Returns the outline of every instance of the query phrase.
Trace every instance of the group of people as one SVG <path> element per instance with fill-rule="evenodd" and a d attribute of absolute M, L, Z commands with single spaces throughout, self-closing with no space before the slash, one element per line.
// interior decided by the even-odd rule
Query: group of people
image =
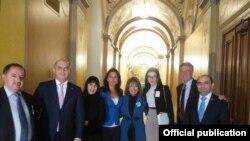
<path fill-rule="evenodd" d="M 55 79 L 40 83 L 34 92 L 33 96 L 22 91 L 22 88 L 25 77 L 25 69 L 20 64 L 12 63 L 4 67 L 2 78 L 3 78 L 4 86 L 0 88 L 0 140 L 3 141 L 66 141 L 102 141 L 155 141 L 159 140 L 159 125 L 165 125 L 174 124 L 174 116 L 173 107 L 170 89 L 167 85 L 163 85 L 157 68 L 151 68 L 146 72 L 143 90 L 140 82 L 137 77 L 132 77 L 127 80 L 124 92 L 121 88 L 121 77 L 119 72 L 113 68 L 108 71 L 103 81 L 103 85 L 101 88 L 98 77 L 91 76 L 86 80 L 82 95 L 81 88 L 68 81 L 70 73 L 70 61 L 61 59 L 54 63 L 53 71 Z M 180 65 L 180 76 L 182 83 L 177 88 L 177 124 L 229 124 L 229 114 L 227 104 L 225 97 L 216 95 L 211 92 L 214 85 L 212 77 L 208 75 L 201 75 L 196 81 L 193 77 L 193 65 L 187 62 Z M 144 122 L 144 114 L 147 118 Z"/>

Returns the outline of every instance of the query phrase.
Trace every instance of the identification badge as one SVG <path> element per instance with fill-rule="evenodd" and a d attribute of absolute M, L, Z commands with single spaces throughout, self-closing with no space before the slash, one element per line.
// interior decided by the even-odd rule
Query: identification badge
<path fill-rule="evenodd" d="M 156 91 L 155 96 L 156 97 L 160 97 L 160 91 Z"/>

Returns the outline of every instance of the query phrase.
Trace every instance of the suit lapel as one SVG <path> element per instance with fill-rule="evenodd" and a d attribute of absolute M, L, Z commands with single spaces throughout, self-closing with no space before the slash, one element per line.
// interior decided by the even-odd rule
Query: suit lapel
<path fill-rule="evenodd" d="M 68 82 L 66 91 L 64 101 L 62 107 L 63 108 L 66 103 L 67 105 L 68 100 L 69 102 L 72 97 L 72 94 L 70 93 L 72 93 L 74 89 L 70 83 L 71 82 Z"/>
<path fill-rule="evenodd" d="M 180 97 L 182 88 L 184 84 L 182 83 L 177 89 L 177 104 L 179 110 L 180 108 Z"/>
<path fill-rule="evenodd" d="M 51 93 L 49 94 L 51 94 L 51 98 L 54 99 L 55 103 L 58 107 L 59 108 L 60 108 L 59 105 L 58 93 L 57 90 L 56 81 L 55 80 L 50 82 L 52 83 L 50 85 L 49 83 L 49 88 Z"/>
<path fill-rule="evenodd" d="M 190 90 L 190 91 L 189 95 L 190 93 L 189 98 L 191 96 L 195 96 L 200 94 L 197 92 L 196 80 L 193 79 L 192 82 Z"/>
<path fill-rule="evenodd" d="M 179 84 L 179 88 L 178 86 L 177 90 L 178 100 L 181 94 L 181 91 L 183 86 L 183 82 L 180 86 Z"/>
<path fill-rule="evenodd" d="M 7 114 L 7 115 L 12 122 L 11 122 L 14 127 L 13 120 L 11 110 L 10 104 L 6 93 L 3 87 L 2 86 L 0 93 L 1 106 L 3 106 L 3 110 L 7 110 L 3 113 Z"/>
<path fill-rule="evenodd" d="M 129 115 L 127 116 L 131 117 L 129 110 L 129 96 L 125 96 L 127 97 L 124 97 L 124 102 L 125 106 L 124 104 L 125 110 L 125 115 Z"/>
<path fill-rule="evenodd" d="M 9 133 L 9 135 L 13 136 L 10 138 L 13 138 L 14 141 L 15 136 L 14 125 L 14 121 L 12 116 L 10 104 L 6 93 L 3 87 L 1 88 L 0 89 L 0 110 L 2 110 L 2 111 L 5 115 L 6 118 L 7 116 L 6 121 L 7 122 L 9 127 L 4 127 L 6 131 L 7 129 Z M 2 114 L 1 116 L 3 116 Z"/>
<path fill-rule="evenodd" d="M 34 124 L 33 117 L 34 119 L 33 114 L 35 114 L 34 111 L 34 105 L 32 105 L 28 99 L 27 94 L 28 96 L 28 94 L 22 91 L 22 96 L 24 100 L 28 110 L 28 113 L 27 113 L 29 116 L 30 125 L 31 127 L 30 128 L 32 129 L 29 134 L 29 136 L 32 136 L 29 138 L 33 138 L 32 137 L 34 133 L 33 134 L 34 128 Z"/>
<path fill-rule="evenodd" d="M 194 118 L 195 117 L 194 121 L 196 121 L 196 123 L 200 123 L 199 119 L 198 110 L 197 106 L 198 108 L 199 96 L 195 96 L 197 97 L 193 97 L 195 98 L 194 102 L 194 106 L 196 110 L 195 111 L 193 114 L 195 114 Z"/>
<path fill-rule="evenodd" d="M 137 97 L 134 109 L 133 116 L 137 116 L 135 115 L 137 114 L 139 109 L 142 105 L 141 97 L 139 96 L 137 96 Z"/>
<path fill-rule="evenodd" d="M 217 107 L 214 107 L 214 103 L 213 105 L 214 101 L 214 97 L 215 98 L 213 94 L 212 94 L 207 106 L 203 117 L 202 122 L 208 121 L 207 120 L 209 116 L 209 114 L 213 113 L 213 109 Z"/>

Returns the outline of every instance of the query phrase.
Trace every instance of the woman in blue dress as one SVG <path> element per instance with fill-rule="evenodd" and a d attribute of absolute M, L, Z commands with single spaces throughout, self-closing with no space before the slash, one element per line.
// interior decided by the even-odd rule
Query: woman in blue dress
<path fill-rule="evenodd" d="M 143 112 L 147 112 L 147 105 L 145 97 L 141 95 L 141 85 L 137 77 L 131 77 L 127 82 L 125 89 L 125 96 L 122 103 L 121 110 L 122 117 L 123 117 L 121 125 L 121 141 L 146 141 L 145 128 L 145 126 L 143 120 Z"/>

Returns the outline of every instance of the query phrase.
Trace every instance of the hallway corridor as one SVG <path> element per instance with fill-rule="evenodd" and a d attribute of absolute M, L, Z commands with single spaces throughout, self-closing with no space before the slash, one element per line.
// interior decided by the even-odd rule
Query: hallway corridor
<path fill-rule="evenodd" d="M 122 88 L 124 89 L 126 80 L 133 76 L 138 77 L 142 85 L 144 84 L 144 79 L 147 68 L 154 67 L 159 69 L 163 84 L 169 85 L 171 92 L 175 112 L 177 109 L 177 97 L 176 86 L 180 83 L 179 72 L 179 65 L 184 62 L 191 62 L 194 66 L 194 76 L 195 80 L 200 74 L 210 74 L 214 79 L 215 84 L 214 91 L 217 94 L 221 94 L 225 95 L 229 103 L 231 118 L 231 122 L 235 124 L 250 124 L 250 93 L 248 89 L 250 81 L 250 0 L 14 0 L 0 0 L 0 68 L 11 62 L 16 62 L 21 64 L 26 68 L 27 77 L 25 81 L 24 90 L 32 94 L 37 86 L 39 82 L 54 78 L 52 71 L 53 63 L 60 58 L 68 58 L 72 66 L 72 73 L 69 79 L 82 88 L 86 79 L 91 75 L 95 75 L 102 81 L 107 71 L 111 68 L 115 68 L 120 71 L 122 82 Z"/>

